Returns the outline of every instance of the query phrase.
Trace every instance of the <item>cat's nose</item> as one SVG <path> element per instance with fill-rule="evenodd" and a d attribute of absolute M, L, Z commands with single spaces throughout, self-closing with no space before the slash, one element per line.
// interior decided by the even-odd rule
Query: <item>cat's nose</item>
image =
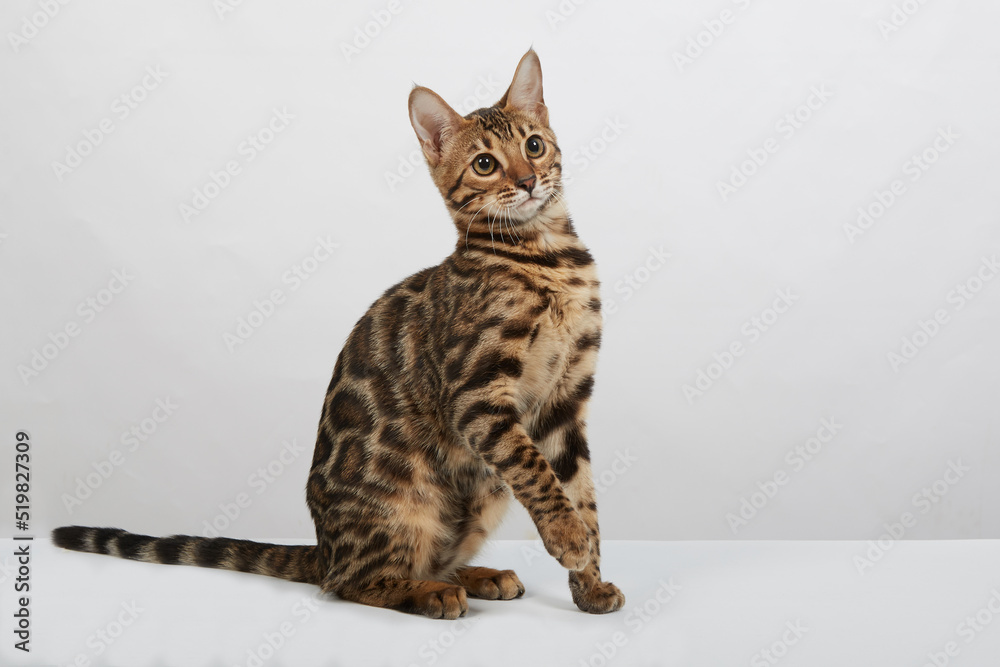
<path fill-rule="evenodd" d="M 536 179 L 535 175 L 531 175 L 520 179 L 517 182 L 517 186 L 524 189 L 530 196 L 534 187 L 536 183 Z"/>

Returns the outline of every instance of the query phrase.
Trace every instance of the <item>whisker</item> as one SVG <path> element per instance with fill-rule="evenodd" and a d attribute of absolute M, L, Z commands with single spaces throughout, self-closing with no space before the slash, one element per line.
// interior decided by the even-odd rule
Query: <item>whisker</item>
<path fill-rule="evenodd" d="M 481 197 L 483 195 L 476 195 L 464 204 L 463 205 L 463 206 L 456 210 L 456 213 L 460 212 L 463 209 L 470 203 Z"/>
<path fill-rule="evenodd" d="M 522 242 L 522 238 L 520 234 L 516 230 L 512 219 L 508 212 L 509 218 L 509 224 L 511 232 L 517 236 L 517 242 L 519 246 Z"/>
<path fill-rule="evenodd" d="M 472 217 L 470 221 L 470 228 L 472 223 L 479 214 L 485 207 L 492 204 L 488 202 L 482 206 Z"/>
<path fill-rule="evenodd" d="M 471 228 L 471 225 L 474 219 L 474 215 L 470 220 L 469 223 L 465 237 L 466 246 L 468 250 L 468 235 Z M 477 195 L 461 206 L 456 213 L 461 211 L 466 206 L 473 201 L 481 197 L 483 195 Z"/>
<path fill-rule="evenodd" d="M 501 205 L 498 209 L 498 214 L 497 214 L 499 225 L 499 230 L 501 238 L 501 242 L 504 243 L 504 224 L 503 226 L 504 220 L 503 216 L 505 211 L 505 207 Z"/>
<path fill-rule="evenodd" d="M 495 245 L 494 241 L 492 225 L 492 221 L 491 220 L 488 226 L 491 238 L 491 245 L 495 255 L 496 253 Z M 490 211 L 492 210 L 492 206 L 487 212 L 487 217 L 489 221 L 490 218 Z"/>

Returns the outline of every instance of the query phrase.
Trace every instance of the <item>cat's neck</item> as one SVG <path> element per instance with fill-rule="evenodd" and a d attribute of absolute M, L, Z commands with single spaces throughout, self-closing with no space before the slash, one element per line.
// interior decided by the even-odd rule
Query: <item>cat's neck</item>
<path fill-rule="evenodd" d="M 542 255 L 554 253 L 570 248 L 583 248 L 584 246 L 576 234 L 566 206 L 562 198 L 557 198 L 550 203 L 532 219 L 513 228 L 513 234 L 506 227 L 504 233 L 500 232 L 500 225 L 489 240 L 481 237 L 470 242 L 465 236 L 460 234 L 456 248 L 459 253 L 470 250 L 475 251 L 484 247 L 492 249 L 500 248 L 526 254 L 535 254 Z"/>
<path fill-rule="evenodd" d="M 531 233 L 524 237 L 525 250 L 544 253 L 556 252 L 570 247 L 583 246 L 576 234 L 564 201 L 561 197 L 551 203 L 526 225 Z"/>

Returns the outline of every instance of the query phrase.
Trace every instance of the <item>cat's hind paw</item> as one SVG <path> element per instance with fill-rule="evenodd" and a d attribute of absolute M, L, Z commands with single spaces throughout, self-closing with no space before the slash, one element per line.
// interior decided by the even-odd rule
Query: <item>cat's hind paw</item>
<path fill-rule="evenodd" d="M 467 567 L 459 570 L 456 575 L 468 594 L 476 598 L 495 600 L 508 600 L 518 598 L 524 594 L 525 588 L 513 570 L 498 570 L 482 567 Z"/>

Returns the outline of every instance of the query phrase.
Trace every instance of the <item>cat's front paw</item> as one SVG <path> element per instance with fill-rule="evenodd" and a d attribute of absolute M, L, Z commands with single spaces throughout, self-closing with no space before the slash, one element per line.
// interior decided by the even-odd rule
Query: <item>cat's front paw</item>
<path fill-rule="evenodd" d="M 590 613 L 599 614 L 614 612 L 622 608 L 625 602 L 625 596 L 613 583 L 598 581 L 589 586 L 584 585 L 579 577 L 574 576 L 575 572 L 570 574 L 570 588 L 573 600 L 580 610 Z"/>
<path fill-rule="evenodd" d="M 582 570 L 590 563 L 590 540 L 587 528 L 579 517 L 574 513 L 563 514 L 548 526 L 543 537 L 543 542 L 549 554 L 553 556 L 562 566 L 572 571 Z"/>

